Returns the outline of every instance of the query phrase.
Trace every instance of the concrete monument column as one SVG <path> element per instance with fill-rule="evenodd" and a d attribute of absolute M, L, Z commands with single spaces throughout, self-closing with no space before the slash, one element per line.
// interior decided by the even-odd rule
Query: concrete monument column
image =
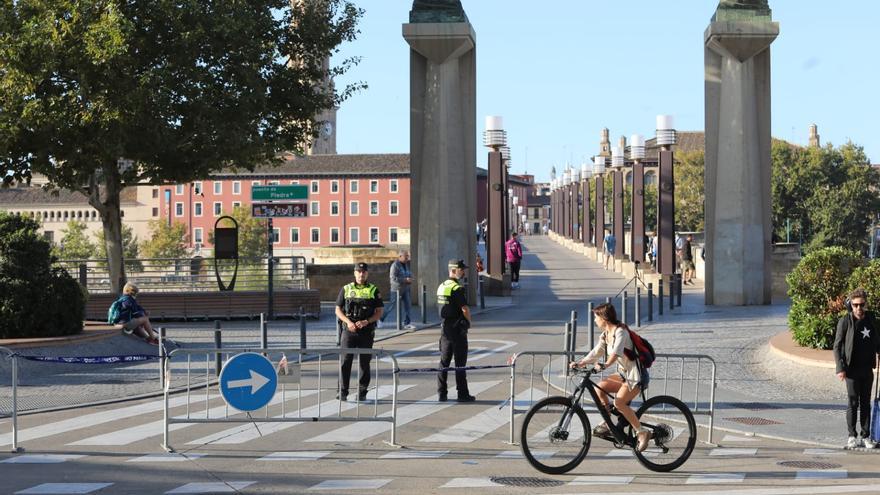
<path fill-rule="evenodd" d="M 705 34 L 705 112 L 706 278 L 705 303 L 720 305 L 753 305 L 770 303 L 772 278 L 771 259 L 771 193 L 770 189 L 771 149 L 771 86 L 770 45 L 779 34 L 779 24 L 773 21 L 767 0 L 722 0 Z"/>
<path fill-rule="evenodd" d="M 417 283 L 427 285 L 429 307 L 436 307 L 436 297 L 429 297 L 448 275 L 447 262 L 451 259 L 465 259 L 468 265 L 468 301 L 476 302 L 477 274 L 475 267 L 476 241 L 474 232 L 476 192 L 476 70 L 475 33 L 464 12 L 459 1 L 432 1 L 416 0 L 410 13 L 410 23 L 403 24 L 403 36 L 411 48 L 410 69 L 411 244 Z"/>

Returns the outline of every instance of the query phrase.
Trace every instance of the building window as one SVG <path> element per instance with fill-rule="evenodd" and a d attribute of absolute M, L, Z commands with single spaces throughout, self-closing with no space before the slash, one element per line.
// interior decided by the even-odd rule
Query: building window
<path fill-rule="evenodd" d="M 291 228 L 290 233 L 290 242 L 293 244 L 299 244 L 300 242 L 300 235 L 299 228 L 294 227 L 296 228 Z"/>
<path fill-rule="evenodd" d="M 266 183 L 269 185 L 280 185 L 280 181 L 278 180 L 273 180 Z"/>
<path fill-rule="evenodd" d="M 379 185 L 378 180 L 371 180 L 370 183 L 370 193 L 378 193 Z"/>
<path fill-rule="evenodd" d="M 175 195 L 183 195 L 184 187 L 184 185 L 182 184 L 178 184 L 176 185 L 175 186 Z"/>
<path fill-rule="evenodd" d="M 391 179 L 390 182 L 390 192 L 393 193 L 397 193 L 399 190 L 398 180 L 396 179 Z"/>
<path fill-rule="evenodd" d="M 312 244 L 316 244 L 320 242 L 320 228 L 311 228 L 310 241 Z"/>
<path fill-rule="evenodd" d="M 222 202 L 214 202 L 213 205 L 213 212 L 214 216 L 220 216 L 222 213 Z"/>
<path fill-rule="evenodd" d="M 202 204 L 201 202 L 197 202 L 195 203 L 194 204 L 194 216 L 199 217 L 203 216 L 202 215 Z"/>
<path fill-rule="evenodd" d="M 315 180 L 312 180 L 310 184 L 310 189 L 311 193 L 318 193 L 319 191 L 319 182 Z"/>
<path fill-rule="evenodd" d="M 203 242 L 203 228 L 197 227 L 198 228 L 194 228 L 193 234 L 193 238 L 194 242 L 198 244 L 202 244 Z"/>
<path fill-rule="evenodd" d="M 44 231 L 43 236 L 46 241 L 50 243 L 54 243 L 54 232 L 52 231 Z"/>
<path fill-rule="evenodd" d="M 338 244 L 340 241 L 340 233 L 339 228 L 331 228 L 330 235 L 331 236 L 330 241 L 333 244 Z"/>
<path fill-rule="evenodd" d="M 358 216 L 359 214 L 359 202 L 357 201 L 351 201 L 350 204 L 350 210 L 349 214 L 352 216 Z"/>
<path fill-rule="evenodd" d="M 358 244 L 359 242 L 359 228 L 350 228 L 349 231 L 349 243 L 352 244 Z"/>
<path fill-rule="evenodd" d="M 319 202 L 317 201 L 312 201 L 310 204 L 310 216 L 319 216 Z"/>
<path fill-rule="evenodd" d="M 379 243 L 379 229 L 375 227 L 371 227 L 369 232 L 370 236 L 370 243 Z"/>
<path fill-rule="evenodd" d="M 331 216 L 338 216 L 339 214 L 339 202 L 337 201 L 331 201 L 330 204 L 330 212 Z"/>
<path fill-rule="evenodd" d="M 183 203 L 179 202 L 178 202 L 176 203 L 175 204 L 175 216 L 180 217 L 182 217 L 184 213 L 183 212 Z"/>
<path fill-rule="evenodd" d="M 203 190 L 202 187 L 202 182 L 195 182 L 193 185 L 193 189 L 195 194 L 201 194 Z"/>
<path fill-rule="evenodd" d="M 389 214 L 393 216 L 397 216 L 399 213 L 399 203 L 397 200 L 393 200 L 389 202 Z"/>
<path fill-rule="evenodd" d="M 159 190 L 155 188 L 152 191 L 152 198 L 156 199 L 157 198 L 159 197 Z"/>
<path fill-rule="evenodd" d="M 370 201 L 369 205 L 370 211 L 370 216 L 378 216 L 379 214 L 379 205 L 378 201 Z"/>
<path fill-rule="evenodd" d="M 239 201 L 235 201 L 231 203 L 233 204 L 232 205 L 233 209 L 242 207 L 241 206 L 241 202 Z"/>
<path fill-rule="evenodd" d="M 290 183 L 292 185 L 299 185 L 299 180 L 291 180 Z"/>
<path fill-rule="evenodd" d="M 232 193 L 235 195 L 240 195 L 241 193 L 241 182 L 239 181 L 233 181 L 232 186 Z"/>
<path fill-rule="evenodd" d="M 153 207 L 152 210 L 152 217 L 158 217 L 159 210 L 157 207 Z"/>
<path fill-rule="evenodd" d="M 350 182 L 350 193 L 358 193 L 359 185 L 359 181 L 357 180 L 353 180 L 351 181 Z"/>
<path fill-rule="evenodd" d="M 253 186 L 259 186 L 261 185 L 261 181 L 257 180 L 256 181 L 252 181 L 251 184 Z"/>
<path fill-rule="evenodd" d="M 273 228 L 272 231 L 272 244 L 276 244 L 280 242 L 280 228 Z"/>
<path fill-rule="evenodd" d="M 398 241 L 398 229 L 396 228 L 390 228 L 389 231 L 389 242 L 392 243 L 397 243 Z"/>
<path fill-rule="evenodd" d="M 331 193 L 338 193 L 339 191 L 339 182 L 338 180 L 334 180 L 332 181 L 331 182 Z"/>
<path fill-rule="evenodd" d="M 216 195 L 222 194 L 222 182 L 220 181 L 214 181 L 213 184 L 213 193 Z"/>

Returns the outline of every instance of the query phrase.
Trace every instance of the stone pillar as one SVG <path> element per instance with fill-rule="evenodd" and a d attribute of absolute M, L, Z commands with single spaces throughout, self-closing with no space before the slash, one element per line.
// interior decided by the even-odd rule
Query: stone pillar
<path fill-rule="evenodd" d="M 581 231 L 582 236 L 581 241 L 584 246 L 588 246 L 592 244 L 592 235 L 590 211 L 590 181 L 585 172 L 581 181 L 582 198 L 581 207 L 582 228 Z"/>
<path fill-rule="evenodd" d="M 624 203 L 623 198 L 624 194 L 623 185 L 623 170 L 613 170 L 611 174 L 612 176 L 612 232 L 616 241 L 614 259 L 625 259 L 625 247 L 624 212 Z"/>
<path fill-rule="evenodd" d="M 594 234 L 595 244 L 601 252 L 604 248 L 603 242 L 605 234 L 605 213 L 604 184 L 604 177 L 600 174 L 596 174 L 595 185 L 596 183 L 595 214 L 595 219 Z"/>
<path fill-rule="evenodd" d="M 724 0 L 720 4 L 705 34 L 705 114 L 706 276 L 705 303 L 720 305 L 753 305 L 771 303 L 772 282 L 771 249 L 770 128 L 771 116 L 770 45 L 779 33 L 779 23 L 772 22 L 771 13 L 766 1 L 735 2 Z"/>
<path fill-rule="evenodd" d="M 644 244 L 645 228 L 644 221 L 644 166 L 639 160 L 635 160 L 632 169 L 633 178 L 632 183 L 632 196 L 631 205 L 632 211 L 630 259 L 634 262 L 645 263 L 645 251 L 646 247 Z"/>
<path fill-rule="evenodd" d="M 466 22 L 412 22 L 403 25 L 403 36 L 410 46 L 410 152 L 411 174 L 411 244 L 417 285 L 427 285 L 429 294 L 433 294 L 438 286 L 448 275 L 447 262 L 451 259 L 465 259 L 471 268 L 468 272 L 468 301 L 476 302 L 477 276 L 474 266 L 476 244 L 474 231 L 476 178 L 474 167 L 476 160 L 476 66 L 475 33 L 470 23 Z M 429 307 L 436 307 L 436 297 L 428 296 Z"/>

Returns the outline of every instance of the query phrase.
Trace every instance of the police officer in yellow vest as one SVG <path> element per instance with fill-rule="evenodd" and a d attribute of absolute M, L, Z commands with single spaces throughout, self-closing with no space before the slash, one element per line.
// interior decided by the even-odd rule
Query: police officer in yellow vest
<path fill-rule="evenodd" d="M 450 278 L 442 283 L 437 290 L 439 314 L 442 319 L 442 331 L 440 343 L 440 368 L 448 368 L 454 356 L 455 367 L 466 367 L 468 348 L 467 333 L 471 323 L 471 316 L 464 288 L 458 283 L 468 267 L 463 260 L 455 259 L 449 261 L 448 266 Z M 458 402 L 471 402 L 475 400 L 474 396 L 470 395 L 468 388 L 465 370 L 455 370 Z M 438 376 L 438 401 L 447 401 L 447 371 L 439 371 Z"/>
<path fill-rule="evenodd" d="M 364 348 L 371 349 L 373 345 L 376 322 L 382 317 L 384 307 L 382 299 L 376 286 L 367 282 L 368 276 L 368 266 L 365 262 L 355 264 L 354 273 L 355 282 L 345 285 L 340 291 L 336 301 L 335 313 L 343 328 L 340 344 L 340 348 Z M 365 401 L 370 380 L 370 367 L 371 355 L 362 353 L 359 357 L 360 368 L 359 391 L 358 398 Z M 348 394 L 353 354 L 346 354 L 341 365 L 341 379 L 339 395 L 339 400 L 346 400 Z"/>

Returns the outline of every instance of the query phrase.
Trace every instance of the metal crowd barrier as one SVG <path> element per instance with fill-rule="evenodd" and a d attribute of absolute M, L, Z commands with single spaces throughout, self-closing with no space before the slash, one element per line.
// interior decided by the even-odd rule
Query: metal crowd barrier
<path fill-rule="evenodd" d="M 657 354 L 651 373 L 651 383 L 646 392 L 646 397 L 657 395 L 669 395 L 670 363 L 679 363 L 679 374 L 676 379 L 679 383 L 677 398 L 688 404 L 694 415 L 705 415 L 709 416 L 707 444 L 712 444 L 714 425 L 716 374 L 716 363 L 710 356 L 690 354 Z M 546 383 L 547 396 L 551 396 L 551 388 L 560 389 L 551 383 L 551 378 L 554 371 L 554 355 L 562 359 L 557 372 L 562 374 L 565 385 L 562 393 L 568 394 L 570 381 L 567 376 L 567 367 L 563 364 L 575 359 L 575 353 L 563 351 L 525 351 L 513 356 L 510 366 L 509 429 L 509 444 L 515 444 L 516 387 L 517 379 L 517 363 L 525 357 L 531 357 L 531 368 L 528 375 L 530 393 L 528 398 L 529 408 L 534 402 L 535 357 L 542 356 L 547 358 L 547 365 L 540 368 L 541 377 Z M 700 407 L 701 382 L 708 381 L 709 392 L 708 407 Z M 693 381 L 694 402 L 690 404 L 684 398 L 685 391 L 684 385 L 685 381 Z M 696 363 L 696 377 L 685 376 L 685 366 L 689 363 Z M 707 364 L 712 368 L 708 378 L 701 378 L 702 364 Z M 662 394 L 653 393 L 661 380 L 663 384 Z M 582 400 L 592 400 L 585 394 Z M 662 368 L 662 373 L 656 372 Z M 609 370 L 602 374 L 613 372 Z"/>
<path fill-rule="evenodd" d="M 0 347 L 0 353 L 5 354 L 5 358 L 11 360 L 11 378 L 12 382 L 11 389 L 12 395 L 11 420 L 12 433 L 12 453 L 16 453 L 24 451 L 18 445 L 17 407 L 18 364 L 18 355 L 13 351 L 4 347 Z"/>
<path fill-rule="evenodd" d="M 390 445 L 397 446 L 396 441 L 398 378 L 398 362 L 390 350 L 357 348 L 346 349 L 332 348 L 305 349 L 291 348 L 271 348 L 237 349 L 221 348 L 175 349 L 168 353 L 163 365 L 165 370 L 163 448 L 172 453 L 170 424 L 204 423 L 294 423 L 323 421 L 356 422 L 391 422 Z M 210 381 L 211 365 L 216 356 L 225 356 L 227 361 L 232 354 L 251 352 L 264 354 L 278 367 L 282 359 L 287 362 L 289 373 L 295 385 L 295 396 L 291 399 L 297 402 L 296 411 L 288 412 L 286 407 L 287 399 L 287 385 L 279 373 L 280 401 L 280 415 L 270 416 L 271 403 L 263 408 L 263 417 L 257 417 L 253 414 L 234 411 L 231 417 L 228 404 L 222 415 L 211 417 L 211 386 L 204 387 L 204 417 L 193 417 L 191 373 L 194 356 L 205 356 L 207 381 Z M 361 400 L 356 400 L 354 416 L 343 416 L 343 402 L 337 400 L 336 416 L 322 416 L 322 393 L 327 390 L 339 391 L 339 380 L 333 388 L 324 386 L 324 364 L 331 364 L 337 379 L 341 374 L 339 359 L 344 354 L 355 354 L 352 369 L 358 369 L 359 355 L 368 354 L 375 356 L 371 364 L 374 375 L 371 385 L 376 391 L 373 401 L 373 415 L 361 417 L 360 410 Z M 169 408 L 171 373 L 170 363 L 177 357 L 186 357 L 186 414 L 181 417 L 172 417 Z M 379 415 L 381 357 L 391 360 L 391 402 L 390 415 Z M 316 415 L 303 415 L 303 399 L 314 394 L 303 391 L 317 390 Z M 307 371 L 316 376 L 313 388 L 304 387 L 302 380 Z M 351 376 L 354 395 L 358 399 L 357 385 L 359 376 Z M 271 357 L 279 355 L 279 360 Z M 326 356 L 335 356 L 328 360 Z"/>

